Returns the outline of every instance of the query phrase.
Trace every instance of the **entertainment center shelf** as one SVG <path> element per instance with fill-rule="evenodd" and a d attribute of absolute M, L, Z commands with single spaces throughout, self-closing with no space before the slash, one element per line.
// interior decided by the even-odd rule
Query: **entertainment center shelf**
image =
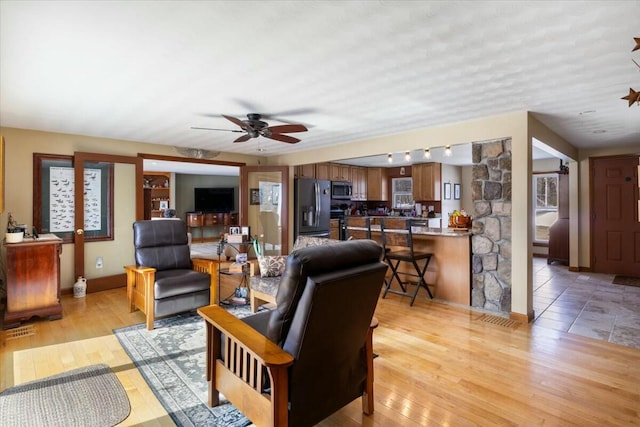
<path fill-rule="evenodd" d="M 229 226 L 238 226 L 238 213 L 188 212 L 187 211 L 186 216 L 187 232 L 191 233 L 194 242 L 196 239 L 192 229 L 200 229 L 200 236 L 199 241 L 204 242 L 205 238 L 204 233 L 205 228 L 220 228 L 221 232 L 214 239 L 218 240 L 220 234 L 228 231 Z"/>

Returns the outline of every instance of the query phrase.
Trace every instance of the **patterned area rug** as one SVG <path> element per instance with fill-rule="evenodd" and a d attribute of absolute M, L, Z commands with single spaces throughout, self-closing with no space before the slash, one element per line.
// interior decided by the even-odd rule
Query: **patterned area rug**
<path fill-rule="evenodd" d="M 126 392 L 117 377 L 107 365 L 100 364 L 76 369 L 56 375 L 11 387 L 0 393 L 0 427 L 26 426 L 115 426 L 129 416 L 130 405 Z"/>
<path fill-rule="evenodd" d="M 622 285 L 636 287 L 640 287 L 640 278 L 634 277 L 624 276 L 620 275 L 616 275 L 613 280 L 612 283 Z"/>
<path fill-rule="evenodd" d="M 205 375 L 205 349 L 206 344 L 204 320 L 195 312 L 179 315 L 156 321 L 154 330 L 148 331 L 144 324 L 113 330 L 116 336 L 147 382 L 164 407 L 178 426 L 247 426 L 251 422 L 232 405 L 227 402 L 212 408 L 208 406 L 208 386 Z M 231 313 L 240 318 L 251 314 L 248 306 L 227 307 Z"/>

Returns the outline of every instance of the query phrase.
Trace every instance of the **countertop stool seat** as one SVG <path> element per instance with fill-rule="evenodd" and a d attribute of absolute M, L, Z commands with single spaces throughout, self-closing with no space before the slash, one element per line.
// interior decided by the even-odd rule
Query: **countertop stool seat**
<path fill-rule="evenodd" d="M 410 305 L 412 306 L 421 287 L 425 289 L 432 300 L 433 295 L 425 279 L 425 274 L 433 253 L 414 250 L 412 238 L 412 220 L 408 219 L 388 218 L 381 218 L 381 236 L 385 259 L 391 270 L 391 278 L 386 281 L 383 298 L 389 293 L 397 294 L 411 297 Z M 399 271 L 401 263 L 409 264 L 409 267 Z M 395 280 L 401 289 L 392 289 L 392 285 Z M 408 285 L 414 285 L 415 289 L 410 294 Z M 406 280 L 413 277 L 416 281 Z M 403 282 L 401 275 L 406 277 Z"/>

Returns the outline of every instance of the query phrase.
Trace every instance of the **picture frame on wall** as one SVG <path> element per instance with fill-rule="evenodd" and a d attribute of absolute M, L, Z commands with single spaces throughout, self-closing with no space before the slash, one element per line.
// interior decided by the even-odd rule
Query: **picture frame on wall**
<path fill-rule="evenodd" d="M 451 183 L 444 183 L 444 199 L 446 200 L 450 200 L 451 198 Z"/>
<path fill-rule="evenodd" d="M 461 194 L 460 195 L 461 189 L 461 188 L 460 184 L 454 184 L 454 192 L 453 196 L 455 200 L 460 200 Z"/>
<path fill-rule="evenodd" d="M 250 205 L 260 205 L 260 192 L 258 188 L 251 188 L 250 191 Z"/>

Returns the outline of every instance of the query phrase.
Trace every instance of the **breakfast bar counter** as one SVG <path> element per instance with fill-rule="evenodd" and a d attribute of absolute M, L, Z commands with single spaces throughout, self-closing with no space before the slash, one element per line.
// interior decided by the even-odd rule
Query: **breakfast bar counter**
<path fill-rule="evenodd" d="M 427 282 L 436 299 L 469 306 L 471 302 L 471 231 L 446 228 L 412 227 L 414 250 L 430 252 L 433 254 L 425 276 Z M 371 227 L 371 234 L 373 239 L 381 244 L 380 224 L 373 219 Z"/>

